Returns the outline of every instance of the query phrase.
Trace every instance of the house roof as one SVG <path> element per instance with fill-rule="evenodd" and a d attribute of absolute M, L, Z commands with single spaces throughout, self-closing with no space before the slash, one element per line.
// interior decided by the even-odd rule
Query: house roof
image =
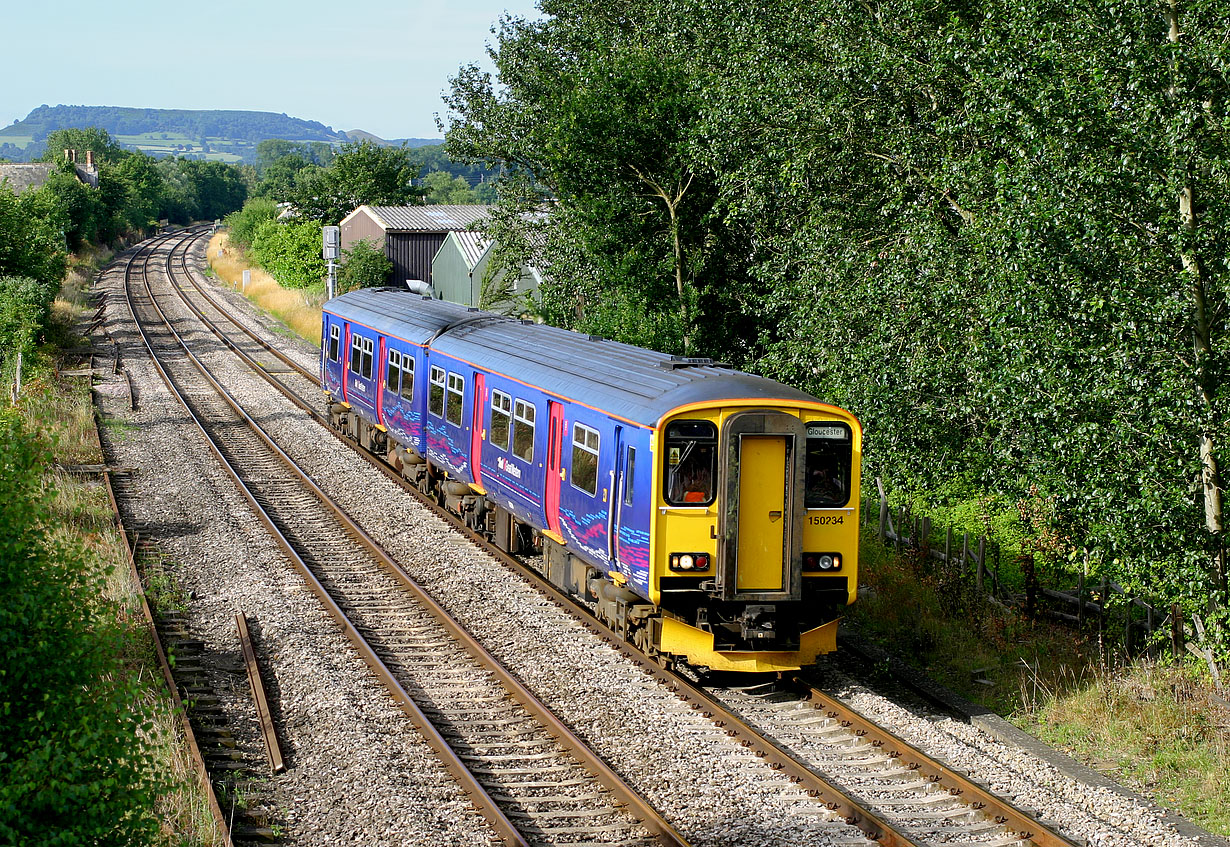
<path fill-rule="evenodd" d="M 60 166 L 55 163 L 0 163 L 0 185 L 6 181 L 15 194 L 19 195 L 26 190 L 36 190 L 45 185 L 51 174 Z M 96 166 L 75 165 L 75 169 L 79 180 L 84 184 L 94 187 L 98 186 L 98 172 Z"/>
<path fill-rule="evenodd" d="M 360 206 L 342 221 L 343 225 L 360 213 L 366 213 L 386 232 L 443 232 L 466 230 L 475 223 L 487 218 L 491 205 L 424 205 L 420 206 Z"/>
<path fill-rule="evenodd" d="M 50 163 L 5 163 L 0 165 L 0 183 L 6 181 L 15 194 L 19 194 L 28 189 L 36 190 L 46 183 L 51 173 L 56 169 L 57 165 Z"/>

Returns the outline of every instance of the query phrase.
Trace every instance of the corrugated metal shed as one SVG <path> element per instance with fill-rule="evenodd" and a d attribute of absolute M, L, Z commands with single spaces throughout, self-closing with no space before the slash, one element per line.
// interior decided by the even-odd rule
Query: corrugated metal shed
<path fill-rule="evenodd" d="M 366 289 L 350 292 L 326 303 L 326 310 L 415 343 L 429 343 L 432 350 L 472 362 L 570 400 L 598 408 L 629 421 L 651 427 L 672 410 L 688 403 L 735 398 L 792 402 L 816 402 L 813 397 L 781 383 L 729 369 L 706 366 L 675 367 L 669 355 L 540 324 L 530 324 L 446 302 L 419 297 L 406 291 Z"/>
<path fill-rule="evenodd" d="M 387 206 L 364 206 L 357 208 L 340 222 L 342 247 L 347 250 L 360 238 L 383 243 L 385 254 L 393 264 L 390 280 L 399 285 L 409 278 L 431 282 L 431 262 L 450 231 L 464 231 L 487 216 L 491 207 L 486 205 Z"/>

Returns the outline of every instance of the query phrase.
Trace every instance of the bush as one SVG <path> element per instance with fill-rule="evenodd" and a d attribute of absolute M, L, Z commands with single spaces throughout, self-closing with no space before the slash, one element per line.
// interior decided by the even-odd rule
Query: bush
<path fill-rule="evenodd" d="M 257 230 L 252 247 L 253 253 L 258 263 L 277 279 L 280 284 L 289 288 L 312 288 L 321 286 L 327 270 L 322 255 L 322 237 L 320 224 L 312 220 L 284 223 L 271 220 L 261 224 Z"/>
<path fill-rule="evenodd" d="M 225 218 L 225 222 L 229 229 L 230 241 L 242 249 L 251 249 L 257 233 L 261 225 L 268 221 L 274 221 L 278 216 L 277 203 L 269 198 L 262 197 L 249 200 L 241 210 L 232 213 Z"/>
<path fill-rule="evenodd" d="M 394 266 L 381 249 L 373 245 L 370 241 L 364 239 L 358 241 L 348 250 L 343 251 L 344 258 L 338 276 L 338 294 L 361 288 L 384 286 Z"/>
<path fill-rule="evenodd" d="M 139 700 L 137 684 L 123 673 L 120 658 L 125 636 L 104 612 L 103 576 L 86 566 L 84 552 L 54 538 L 50 504 L 55 493 L 44 489 L 42 470 L 51 460 L 49 449 L 10 415 L 0 416 L 0 597 L 0 712 L 5 730 L 0 734 L 0 843 L 31 845 L 107 844 L 132 845 L 152 843 L 160 834 L 154 811 L 157 796 L 168 787 L 156 773 L 144 740 L 150 726 L 148 710 Z"/>

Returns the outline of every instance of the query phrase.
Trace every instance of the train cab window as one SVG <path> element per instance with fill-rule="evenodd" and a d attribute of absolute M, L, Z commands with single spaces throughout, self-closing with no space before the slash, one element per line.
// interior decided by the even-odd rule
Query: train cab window
<path fill-rule="evenodd" d="M 430 372 L 430 386 L 428 410 L 433 416 L 442 417 L 444 413 L 445 399 L 445 370 L 436 366 L 432 366 Z"/>
<path fill-rule="evenodd" d="M 627 452 L 626 464 L 623 478 L 624 504 L 628 506 L 632 506 L 634 494 L 635 478 L 636 447 L 628 447 Z"/>
<path fill-rule="evenodd" d="M 536 408 L 533 404 L 517 399 L 514 406 L 513 443 L 513 454 L 528 462 L 533 461 Z"/>
<path fill-rule="evenodd" d="M 330 327 L 328 351 L 328 357 L 329 361 L 335 362 L 339 361 L 340 356 L 341 336 L 341 329 L 339 325 L 335 324 Z"/>
<path fill-rule="evenodd" d="M 838 422 L 811 421 L 806 424 L 807 434 L 805 504 L 806 508 L 833 508 L 845 506 L 849 501 L 852 458 L 852 434 L 848 425 Z"/>
<path fill-rule="evenodd" d="M 573 437 L 571 475 L 571 484 L 576 488 L 593 496 L 597 493 L 598 466 L 600 437 L 599 432 L 581 424 L 574 424 Z"/>
<path fill-rule="evenodd" d="M 402 371 L 401 367 L 402 357 L 401 353 L 395 350 L 388 351 L 388 358 L 385 383 L 387 391 L 397 395 L 400 391 L 402 376 Z"/>
<path fill-rule="evenodd" d="M 717 456 L 717 428 L 711 421 L 684 421 L 671 422 L 667 427 L 665 442 L 667 461 L 665 467 L 664 495 L 668 504 L 682 506 L 706 506 L 712 504 L 716 498 Z"/>
<path fill-rule="evenodd" d="M 411 353 L 404 353 L 401 357 L 401 370 L 400 395 L 404 399 L 408 401 L 413 401 L 415 361 Z"/>
<path fill-rule="evenodd" d="M 510 435 L 512 420 L 512 401 L 511 396 L 497 390 L 493 390 L 491 406 L 491 427 L 490 442 L 501 450 L 508 451 L 510 443 Z"/>
<path fill-rule="evenodd" d="M 457 426 L 462 426 L 464 400 L 464 389 L 465 381 L 462 375 L 454 373 L 448 373 L 447 390 L 446 421 Z"/>
<path fill-rule="evenodd" d="M 355 334 L 352 338 L 350 369 L 354 374 L 365 379 L 371 379 L 373 373 L 374 343 L 372 339 Z"/>

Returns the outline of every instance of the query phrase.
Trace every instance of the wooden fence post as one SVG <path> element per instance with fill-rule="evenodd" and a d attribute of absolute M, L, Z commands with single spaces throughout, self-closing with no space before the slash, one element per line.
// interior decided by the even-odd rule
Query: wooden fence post
<path fill-rule="evenodd" d="M 1171 620 L 1171 645 L 1173 657 L 1177 660 L 1182 656 L 1184 649 L 1184 639 L 1182 617 L 1182 612 L 1179 603 L 1172 603 L 1170 616 Z"/>
<path fill-rule="evenodd" d="M 980 595 L 984 593 L 985 548 L 985 537 L 979 537 L 978 542 L 976 585 L 977 589 Z"/>
<path fill-rule="evenodd" d="M 1085 569 L 1081 567 L 1081 572 L 1076 575 L 1076 625 L 1081 629 L 1085 629 Z"/>

